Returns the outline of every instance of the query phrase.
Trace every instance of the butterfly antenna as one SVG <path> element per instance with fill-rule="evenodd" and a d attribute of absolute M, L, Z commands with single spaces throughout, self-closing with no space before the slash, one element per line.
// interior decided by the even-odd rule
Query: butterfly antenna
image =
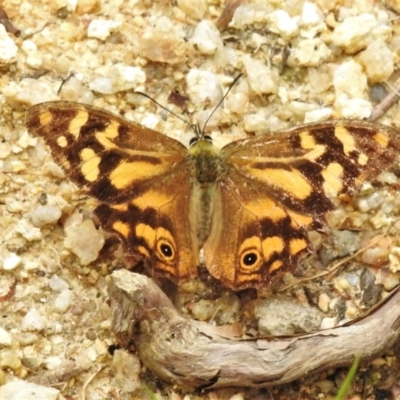
<path fill-rule="evenodd" d="M 203 132 L 202 131 L 199 123 L 198 123 L 195 125 L 196 129 L 195 131 L 197 138 L 201 138 L 203 134 Z"/>
<path fill-rule="evenodd" d="M 194 125 L 189 122 L 180 116 L 158 102 L 150 96 L 144 93 L 139 91 L 133 92 L 142 96 L 150 100 L 158 106 L 169 113 L 177 118 L 182 121 L 193 130 L 197 137 L 200 138 L 204 136 L 204 132 L 207 125 L 209 121 L 215 112 L 225 99 L 229 93 L 232 88 L 240 78 L 244 74 L 239 74 L 234 80 L 230 86 L 225 94 L 218 103 L 207 119 L 204 125 L 203 129 L 201 129 L 199 124 Z"/>
<path fill-rule="evenodd" d="M 202 130 L 200 130 L 200 136 L 204 136 L 204 132 L 207 125 L 209 121 L 213 115 L 225 99 L 231 90 L 232 88 L 242 76 L 244 74 L 239 74 L 234 80 L 230 86 L 229 87 L 227 91 L 215 107 L 214 109 L 208 117 L 206 121 Z"/>
<path fill-rule="evenodd" d="M 180 116 L 161 104 L 155 100 L 155 99 L 145 93 L 138 91 L 133 92 L 142 96 L 149 99 L 150 100 L 158 106 L 169 113 L 185 123 L 187 125 L 198 135 L 198 126 L 192 124 Z"/>

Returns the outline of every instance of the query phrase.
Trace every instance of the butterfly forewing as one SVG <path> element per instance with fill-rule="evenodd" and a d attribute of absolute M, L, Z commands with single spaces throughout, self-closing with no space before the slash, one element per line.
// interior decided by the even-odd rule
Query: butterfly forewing
<path fill-rule="evenodd" d="M 98 108 L 71 102 L 48 102 L 33 107 L 27 111 L 26 125 L 29 132 L 36 136 L 43 137 L 48 145 L 54 158 L 77 185 L 84 188 L 102 203 L 95 211 L 100 223 L 106 230 L 116 233 L 122 240 L 126 254 L 144 259 L 154 273 L 167 276 L 179 283 L 197 276 L 198 250 L 197 240 L 189 226 L 189 208 L 188 201 L 191 191 L 191 186 L 181 184 L 191 182 L 186 148 L 179 142 Z M 189 232 L 185 236 L 179 232 Z"/>
<path fill-rule="evenodd" d="M 67 102 L 50 102 L 40 104 L 28 110 L 26 123 L 28 131 L 34 135 L 43 137 L 50 148 L 53 158 L 59 163 L 70 178 L 81 187 L 86 187 L 89 193 L 103 202 L 116 203 L 127 201 L 143 187 L 151 185 L 151 181 L 161 179 L 170 173 L 172 168 L 180 168 L 186 161 L 186 148 L 179 142 L 101 109 L 77 103 Z"/>

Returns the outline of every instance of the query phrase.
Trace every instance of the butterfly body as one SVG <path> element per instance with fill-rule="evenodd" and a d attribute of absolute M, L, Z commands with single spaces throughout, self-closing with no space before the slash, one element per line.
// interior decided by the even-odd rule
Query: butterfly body
<path fill-rule="evenodd" d="M 209 140 L 203 139 L 199 139 L 188 151 L 190 158 L 194 164 L 196 180 L 200 185 L 202 184 L 215 183 L 222 174 L 222 168 L 223 161 L 221 158 L 219 149 L 214 146 Z"/>
<path fill-rule="evenodd" d="M 361 121 L 329 121 L 296 127 L 287 131 L 233 142 L 219 150 L 205 138 L 201 138 L 188 149 L 178 141 L 100 109 L 88 105 L 66 102 L 49 102 L 32 107 L 27 113 L 27 127 L 30 133 L 43 137 L 50 148 L 54 158 L 64 169 L 70 178 L 100 202 L 95 212 L 102 227 L 119 236 L 127 254 L 146 263 L 153 275 L 165 276 L 179 284 L 197 276 L 200 249 L 203 248 L 205 265 L 211 274 L 225 285 L 235 290 L 251 287 L 266 287 L 287 271 L 294 271 L 300 257 L 311 249 L 307 231 L 325 227 L 324 215 L 334 208 L 333 198 L 345 193 L 352 194 L 363 182 L 376 176 L 393 162 L 400 149 L 400 142 L 397 131 L 382 125 Z"/>

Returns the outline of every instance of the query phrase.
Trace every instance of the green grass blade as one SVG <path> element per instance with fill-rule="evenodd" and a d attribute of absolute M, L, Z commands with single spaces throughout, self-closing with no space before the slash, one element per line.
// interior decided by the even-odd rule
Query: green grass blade
<path fill-rule="evenodd" d="M 335 398 L 335 400 L 343 400 L 349 388 L 353 381 L 358 368 L 359 364 L 361 360 L 361 355 L 356 355 L 352 365 L 338 393 Z"/>

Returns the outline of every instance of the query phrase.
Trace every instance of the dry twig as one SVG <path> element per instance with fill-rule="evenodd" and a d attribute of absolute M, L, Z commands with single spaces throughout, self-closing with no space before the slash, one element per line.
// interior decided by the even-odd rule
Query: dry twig
<path fill-rule="evenodd" d="M 113 328 L 119 342 L 123 347 L 128 348 L 134 343 L 142 362 L 159 377 L 185 387 L 221 387 L 234 386 L 267 387 L 292 381 L 306 374 L 328 368 L 351 364 L 355 354 L 361 354 L 363 360 L 374 357 L 394 344 L 400 334 L 400 291 L 396 291 L 378 310 L 364 319 L 349 326 L 345 326 L 296 337 L 246 341 L 227 336 L 224 327 L 215 327 L 203 322 L 191 320 L 180 316 L 168 298 L 152 280 L 142 275 L 124 270 L 114 272 L 108 279 L 108 289 L 113 317 Z"/>

